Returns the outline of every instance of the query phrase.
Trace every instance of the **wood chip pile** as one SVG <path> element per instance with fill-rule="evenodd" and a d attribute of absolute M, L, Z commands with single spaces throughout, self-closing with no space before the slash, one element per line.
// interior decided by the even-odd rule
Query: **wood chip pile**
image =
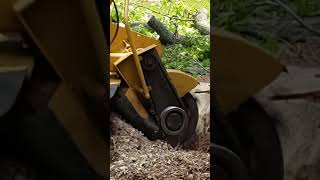
<path fill-rule="evenodd" d="M 111 152 L 111 163 L 110 165 L 111 179 L 118 180 L 141 180 L 150 179 L 159 180 L 163 179 L 170 180 L 176 180 L 180 179 L 187 180 L 203 180 L 210 179 L 210 156 L 207 152 L 208 149 L 203 147 L 204 146 L 208 147 L 208 136 L 201 137 L 200 140 L 194 150 L 189 150 L 175 149 L 164 142 L 160 141 L 151 141 L 144 137 L 142 133 L 135 129 L 115 115 L 112 115 L 111 119 L 112 121 Z"/>

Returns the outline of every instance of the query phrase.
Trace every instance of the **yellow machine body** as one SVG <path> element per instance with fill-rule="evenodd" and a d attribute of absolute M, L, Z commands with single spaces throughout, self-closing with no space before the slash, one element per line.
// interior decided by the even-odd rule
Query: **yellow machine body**
<path fill-rule="evenodd" d="M 110 55 L 111 59 L 110 64 L 113 63 L 110 67 L 110 69 L 112 65 L 114 71 L 110 71 L 110 73 L 113 73 L 118 75 L 122 79 L 113 78 L 111 79 L 110 84 L 111 85 L 116 85 L 120 83 L 121 79 L 124 80 L 129 87 L 141 92 L 141 88 L 140 90 L 139 88 L 141 85 L 139 80 L 137 71 L 135 70 L 134 63 L 132 59 L 132 53 L 130 52 L 128 53 L 111 53 Z M 181 71 L 176 70 L 172 69 L 167 69 L 167 72 L 172 84 L 173 84 L 176 89 L 179 96 L 182 97 L 189 92 L 195 87 L 196 87 L 198 83 L 196 79 L 190 75 Z M 158 47 L 155 45 L 151 45 L 138 51 L 138 55 L 139 55 L 153 48 L 154 48 Z M 116 79 L 117 79 L 117 83 L 116 84 Z"/>
<path fill-rule="evenodd" d="M 178 143 L 187 143 L 186 139 L 191 138 L 194 134 L 195 129 L 198 121 L 198 108 L 195 99 L 188 93 L 198 85 L 198 81 L 193 77 L 181 71 L 166 69 L 161 61 L 161 57 L 163 53 L 162 47 L 160 41 L 132 31 L 130 25 L 128 17 L 129 7 L 129 0 L 125 0 L 124 9 L 124 27 L 118 26 L 110 21 L 110 37 L 111 41 L 110 54 L 110 76 L 112 81 L 110 81 L 110 98 L 115 107 L 115 111 L 122 115 L 132 125 L 141 131 L 147 137 L 151 140 L 160 138 L 168 142 L 174 146 Z M 173 118 L 175 112 L 178 114 L 177 118 Z"/>
<path fill-rule="evenodd" d="M 133 39 L 138 56 L 147 51 L 155 48 L 160 57 L 163 55 L 163 50 L 160 41 L 135 32 L 128 32 L 124 27 L 118 27 L 118 31 L 116 23 L 110 22 L 110 39 L 114 38 L 114 42 L 110 45 L 110 74 L 111 78 L 110 85 L 110 90 L 115 88 L 120 86 L 118 85 L 123 81 L 131 88 L 136 90 L 139 93 L 143 93 L 142 85 L 141 81 L 139 77 L 139 73 L 135 65 L 133 53 L 130 44 L 130 40 L 128 37 L 128 33 L 130 33 Z M 179 96 L 182 97 L 196 87 L 198 83 L 196 79 L 188 74 L 177 70 L 167 69 L 167 72 L 172 84 L 173 84 L 176 89 Z M 150 91 L 152 87 L 148 87 Z"/>

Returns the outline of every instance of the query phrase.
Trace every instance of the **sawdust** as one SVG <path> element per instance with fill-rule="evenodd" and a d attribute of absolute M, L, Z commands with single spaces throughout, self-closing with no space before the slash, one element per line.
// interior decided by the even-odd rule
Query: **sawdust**
<path fill-rule="evenodd" d="M 175 149 L 166 143 L 159 140 L 155 141 L 151 141 L 144 137 L 142 133 L 132 127 L 123 121 L 117 116 L 114 113 L 111 117 L 112 125 L 111 148 L 111 163 L 110 165 L 111 179 L 118 180 L 136 180 L 153 179 L 162 180 L 160 179 L 175 180 L 181 179 L 203 180 L 210 179 L 210 163 L 209 161 L 210 155 L 203 146 L 210 147 L 205 143 L 208 143 L 208 137 L 204 134 L 199 136 L 198 146 L 198 150 L 189 150 Z"/>

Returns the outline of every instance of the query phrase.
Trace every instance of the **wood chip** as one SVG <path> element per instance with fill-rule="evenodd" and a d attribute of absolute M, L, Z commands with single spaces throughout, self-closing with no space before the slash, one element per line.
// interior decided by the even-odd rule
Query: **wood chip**
<path fill-rule="evenodd" d="M 148 140 L 142 133 L 135 129 L 115 115 L 111 115 L 112 125 L 111 150 L 111 163 L 110 165 L 111 179 L 120 180 L 140 180 L 153 179 L 160 180 L 164 179 L 169 180 L 179 180 L 177 179 L 186 180 L 203 180 L 210 179 L 210 164 L 209 160 L 210 156 L 207 151 L 191 150 L 185 150 L 181 149 L 175 150 L 168 144 L 159 140 L 153 141 Z M 201 142 L 197 144 L 201 147 Z M 202 150 L 207 148 L 198 148 Z"/>

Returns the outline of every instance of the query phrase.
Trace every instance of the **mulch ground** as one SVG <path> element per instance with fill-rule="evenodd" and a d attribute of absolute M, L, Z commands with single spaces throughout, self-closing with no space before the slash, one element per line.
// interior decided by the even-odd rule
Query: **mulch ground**
<path fill-rule="evenodd" d="M 209 136 L 200 137 L 197 146 L 199 147 L 192 150 L 175 149 L 166 143 L 159 140 L 155 141 L 151 141 L 144 137 L 142 133 L 132 127 L 123 121 L 117 115 L 112 115 L 111 158 L 110 170 L 111 174 L 111 179 L 118 180 L 142 180 L 149 179 L 160 180 L 164 179 L 169 180 L 203 180 L 210 179 L 210 166 L 208 148 L 208 141 L 204 140 Z"/>

